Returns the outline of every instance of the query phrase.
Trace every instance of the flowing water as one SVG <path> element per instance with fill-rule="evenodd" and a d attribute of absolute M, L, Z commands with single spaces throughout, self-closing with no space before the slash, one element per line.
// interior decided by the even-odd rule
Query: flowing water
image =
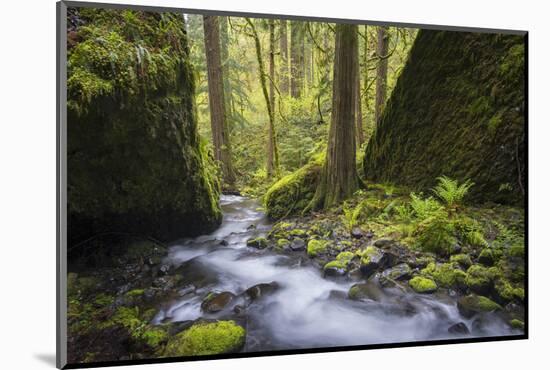
<path fill-rule="evenodd" d="M 418 295 L 397 288 L 381 290 L 381 297 L 376 301 L 353 301 L 346 298 L 348 289 L 356 282 L 323 278 L 321 270 L 312 264 L 304 252 L 296 252 L 291 255 L 278 254 L 247 247 L 246 242 L 249 238 L 264 235 L 269 232 L 270 224 L 255 201 L 237 196 L 222 196 L 221 202 L 224 213 L 224 222 L 213 234 L 183 241 L 171 247 L 167 260 L 182 271 L 184 282 L 194 287 L 194 292 L 187 294 L 184 290 L 181 297 L 165 307 L 157 314 L 156 321 L 184 321 L 202 318 L 230 318 L 235 315 L 231 308 L 216 315 L 201 313 L 201 302 L 210 291 L 229 291 L 238 295 L 251 286 L 261 283 L 277 282 L 280 289 L 247 306 L 244 322 L 248 333 L 244 351 L 255 351 L 357 345 L 455 338 L 471 336 L 495 336 L 517 334 L 495 314 L 490 314 L 482 320 L 466 319 L 460 315 L 456 306 L 456 298 L 448 295 Z M 448 327 L 462 321 L 472 332 L 468 335 L 449 334 Z"/>

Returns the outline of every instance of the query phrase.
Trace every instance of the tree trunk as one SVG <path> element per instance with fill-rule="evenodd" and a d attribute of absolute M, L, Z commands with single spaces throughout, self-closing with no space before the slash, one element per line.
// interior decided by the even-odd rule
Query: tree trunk
<path fill-rule="evenodd" d="M 274 107 L 275 103 L 274 96 L 274 88 L 273 81 L 270 81 L 271 99 L 268 91 L 264 65 L 262 55 L 261 43 L 254 25 L 250 19 L 246 18 L 246 21 L 250 27 L 252 32 L 252 36 L 254 39 L 260 77 L 260 81 L 266 105 L 269 118 L 268 135 L 268 143 L 267 147 L 268 155 L 267 168 L 268 176 L 270 176 L 274 173 L 277 174 L 279 165 L 278 154 L 276 142 L 276 138 L 274 116 Z M 270 76 L 272 77 L 274 73 L 274 24 L 271 19 L 269 24 L 270 32 Z"/>
<path fill-rule="evenodd" d="M 219 17 L 220 27 L 220 34 L 221 56 L 222 70 L 223 76 L 224 90 L 225 106 L 226 118 L 228 122 L 228 125 L 230 125 L 230 119 L 233 115 L 233 104 L 232 99 L 231 88 L 229 78 L 229 69 L 227 64 L 229 57 L 229 38 L 228 29 L 229 25 L 228 21 L 228 17 Z"/>
<path fill-rule="evenodd" d="M 375 124 L 377 127 L 383 111 L 386 99 L 387 87 L 388 54 L 389 34 L 387 31 L 387 27 L 378 27 L 377 32 L 377 55 L 378 59 L 376 87 L 375 110 Z"/>
<path fill-rule="evenodd" d="M 364 140 L 362 113 L 361 89 L 360 74 L 359 51 L 359 47 L 357 45 L 355 56 L 357 68 L 356 69 L 355 79 L 356 83 L 355 108 L 356 110 L 356 124 L 357 146 L 360 148 L 364 141 Z"/>
<path fill-rule="evenodd" d="M 223 84 L 223 74 L 221 64 L 219 26 L 217 16 L 204 16 L 205 49 L 207 66 L 211 127 L 214 149 L 215 159 L 219 161 L 221 165 L 224 182 L 232 186 L 236 180 L 231 158 L 231 149 L 225 113 L 225 106 Z"/>
<path fill-rule="evenodd" d="M 272 117 L 270 117 L 270 122 L 268 130 L 268 138 L 267 149 L 268 147 L 267 171 L 268 179 L 273 176 L 276 167 L 274 162 L 275 152 L 275 135 L 274 131 L 275 109 L 275 88 L 274 84 L 275 76 L 275 28 L 274 19 L 269 19 L 269 38 L 270 42 L 269 65 L 270 84 L 269 91 L 270 100 L 269 104 Z"/>
<path fill-rule="evenodd" d="M 297 98 L 301 97 L 303 89 L 304 69 L 304 25 L 302 21 L 291 21 L 291 45 L 290 49 L 291 65 L 291 95 L 293 98 Z"/>
<path fill-rule="evenodd" d="M 288 47 L 287 24 L 287 20 L 281 20 L 280 23 L 280 66 L 279 70 L 280 90 L 282 94 L 287 95 L 289 94 L 289 80 L 290 74 L 288 60 Z"/>
<path fill-rule="evenodd" d="M 355 116 L 357 61 L 354 57 L 357 52 L 357 25 L 336 24 L 336 39 L 333 80 L 332 115 L 326 157 L 320 181 L 313 199 L 307 209 L 328 208 L 351 196 L 359 185 L 359 179 L 356 170 Z"/>
<path fill-rule="evenodd" d="M 369 119 L 368 121 L 369 113 L 369 98 L 370 94 L 369 81 L 368 76 L 369 78 L 368 53 L 368 29 L 366 24 L 364 27 L 364 48 L 363 61 L 364 65 L 363 72 L 364 97 L 365 117 L 365 123 L 368 128 L 369 126 Z"/>

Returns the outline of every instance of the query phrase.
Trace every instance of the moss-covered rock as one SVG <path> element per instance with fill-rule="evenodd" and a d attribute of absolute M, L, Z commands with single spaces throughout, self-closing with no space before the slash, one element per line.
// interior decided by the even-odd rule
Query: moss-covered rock
<path fill-rule="evenodd" d="M 161 240 L 170 241 L 183 236 L 196 235 L 212 230 L 221 222 L 217 170 L 199 138 L 193 104 L 194 80 L 182 16 L 174 13 L 163 13 L 163 17 L 147 12 L 79 8 L 75 13 L 82 23 L 76 30 L 76 42 L 68 50 L 67 110 L 68 122 L 68 145 L 67 150 L 68 228 L 70 245 L 98 233 L 113 231 L 149 235 Z"/>
<path fill-rule="evenodd" d="M 307 247 L 307 253 L 309 257 L 315 257 L 326 252 L 330 242 L 325 240 L 312 239 L 308 242 Z"/>
<path fill-rule="evenodd" d="M 295 172 L 284 177 L 275 183 L 265 194 L 264 201 L 267 216 L 272 219 L 278 219 L 299 213 L 307 207 L 314 195 L 319 181 L 324 158 L 320 156 Z"/>
<path fill-rule="evenodd" d="M 458 268 L 455 264 L 451 263 L 435 264 L 437 263 L 432 262 L 424 269 L 422 271 L 423 274 L 428 275 L 434 278 L 434 279 L 440 287 L 463 290 L 465 287 L 465 282 L 467 274 L 463 271 Z"/>
<path fill-rule="evenodd" d="M 495 263 L 495 258 L 492 250 L 488 248 L 484 248 L 480 253 L 478 257 L 478 262 L 486 266 L 491 266 Z"/>
<path fill-rule="evenodd" d="M 184 356 L 195 356 L 221 354 L 239 351 L 245 343 L 245 329 L 238 325 L 233 321 L 218 321 L 209 323 L 205 322 L 194 324 L 189 328 L 171 338 L 166 345 L 163 355 L 167 357 Z"/>
<path fill-rule="evenodd" d="M 324 271 L 325 275 L 334 276 L 344 275 L 347 270 L 349 265 L 351 261 L 354 257 L 354 253 L 347 251 L 338 254 L 335 260 L 333 260 L 325 264 Z"/>
<path fill-rule="evenodd" d="M 366 149 L 363 164 L 365 176 L 378 182 L 392 182 L 425 191 L 433 187 L 438 176 L 445 175 L 460 181 L 471 179 L 475 184 L 468 195 L 470 201 L 490 200 L 505 203 L 521 204 L 523 199 L 521 186 L 518 181 L 518 173 L 521 174 L 521 183 L 525 184 L 524 149 L 524 51 L 524 37 L 515 35 L 420 30 L 410 53 L 409 58 L 398 80 L 375 132 Z"/>
<path fill-rule="evenodd" d="M 361 283 L 355 284 L 349 289 L 348 294 L 348 298 L 352 300 L 360 300 L 358 301 L 369 300 L 379 301 L 383 298 L 383 293 L 376 283 L 369 281 L 365 282 L 367 283 Z"/>
<path fill-rule="evenodd" d="M 524 322 L 518 319 L 511 319 L 509 323 L 511 327 L 517 329 L 524 330 Z"/>
<path fill-rule="evenodd" d="M 431 279 L 419 276 L 416 276 L 409 280 L 409 284 L 413 290 L 417 292 L 418 293 L 427 294 L 435 292 L 437 289 L 437 284 Z"/>
<path fill-rule="evenodd" d="M 468 318 L 472 317 L 477 313 L 486 312 L 490 312 L 500 310 L 503 308 L 498 304 L 486 297 L 473 294 L 461 297 L 460 297 L 457 303 L 458 311 L 464 316 Z"/>
<path fill-rule="evenodd" d="M 467 286 L 474 292 L 480 294 L 489 294 L 491 290 L 493 285 L 493 281 L 495 277 L 495 271 L 480 265 L 472 265 L 467 271 L 467 275 L 465 281 Z"/>
<path fill-rule="evenodd" d="M 457 263 L 461 266 L 467 269 L 468 268 L 472 265 L 472 261 L 469 255 L 467 254 L 455 254 L 457 255 L 452 255 L 450 258 L 450 262 L 453 263 Z"/>
<path fill-rule="evenodd" d="M 246 244 L 248 245 L 246 246 L 262 249 L 267 247 L 268 243 L 267 239 L 264 237 L 258 237 L 256 238 L 252 238 L 247 240 Z"/>

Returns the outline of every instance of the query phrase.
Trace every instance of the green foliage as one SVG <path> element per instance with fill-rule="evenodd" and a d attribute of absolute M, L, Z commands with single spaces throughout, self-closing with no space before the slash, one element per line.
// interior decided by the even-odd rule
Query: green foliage
<path fill-rule="evenodd" d="M 173 356 L 197 356 L 219 354 L 227 353 L 236 351 L 244 345 L 245 337 L 245 329 L 238 325 L 233 321 L 218 321 L 209 323 L 198 323 L 193 325 L 188 329 L 176 335 L 169 340 L 165 348 L 163 355 L 168 357 Z"/>
<path fill-rule="evenodd" d="M 474 185 L 469 179 L 460 185 L 457 180 L 451 179 L 445 176 L 437 177 L 438 184 L 433 190 L 436 196 L 437 196 L 446 203 L 447 206 L 452 208 L 457 206 L 460 204 L 470 188 Z"/>
<path fill-rule="evenodd" d="M 414 234 L 416 238 L 416 246 L 420 249 L 426 251 L 444 255 L 449 254 L 452 247 L 456 242 L 455 233 L 455 229 L 453 223 L 448 220 L 446 214 L 443 213 L 439 214 L 435 214 L 425 219 L 418 224 Z"/>
<path fill-rule="evenodd" d="M 415 193 L 411 193 L 410 196 L 411 199 L 410 204 L 416 218 L 422 221 L 434 216 L 438 217 L 443 214 L 443 208 L 436 200 L 431 197 L 426 198 L 422 199 L 421 195 L 416 195 Z"/>

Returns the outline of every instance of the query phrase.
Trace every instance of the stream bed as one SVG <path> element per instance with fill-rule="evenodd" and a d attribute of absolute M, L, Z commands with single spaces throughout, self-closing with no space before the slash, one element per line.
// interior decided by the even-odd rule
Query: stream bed
<path fill-rule="evenodd" d="M 259 209 L 256 201 L 238 196 L 222 196 L 221 202 L 224 218 L 222 225 L 211 234 L 181 241 L 171 246 L 165 261 L 182 274 L 184 286 L 180 291 L 180 297 L 164 305 L 154 319 L 154 323 L 227 318 L 234 319 L 245 326 L 247 334 L 244 352 L 274 350 L 390 343 L 469 337 L 513 335 L 522 333 L 511 328 L 498 314 L 492 313 L 466 318 L 459 313 L 456 296 L 446 291 L 433 294 L 418 294 L 403 288 L 381 288 L 375 278 L 371 278 L 376 299 L 348 300 L 348 291 L 352 285 L 366 280 L 323 278 L 323 273 L 304 252 L 282 253 L 247 247 L 247 239 L 268 234 L 271 227 L 270 222 Z M 232 303 L 217 312 L 206 313 L 201 308 L 201 304 L 210 292 L 232 292 Z M 276 289 L 256 300 L 247 299 L 245 291 L 254 285 L 272 283 Z"/>

